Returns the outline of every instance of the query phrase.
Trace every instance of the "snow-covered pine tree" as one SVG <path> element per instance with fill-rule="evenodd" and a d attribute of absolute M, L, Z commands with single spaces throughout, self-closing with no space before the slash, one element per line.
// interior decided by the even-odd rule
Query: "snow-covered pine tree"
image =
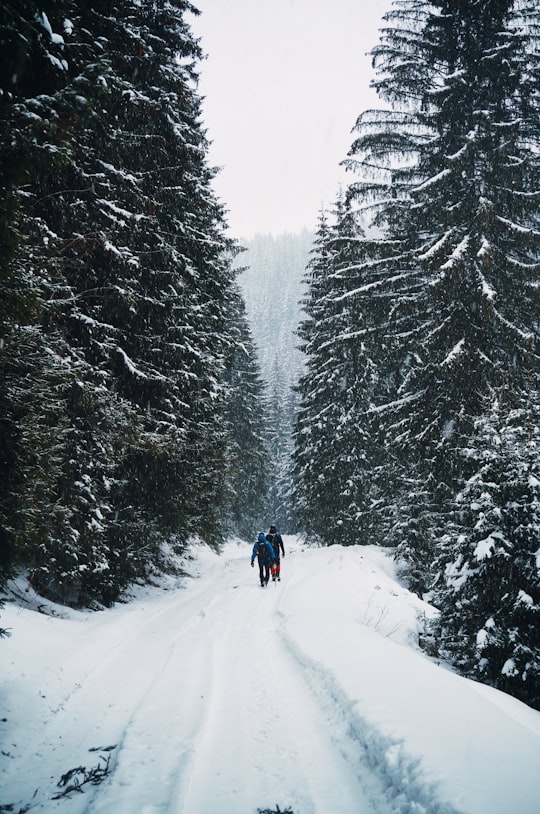
<path fill-rule="evenodd" d="M 71 27 L 68 18 L 72 3 L 66 1 L 37 3 L 30 0 L 3 3 L 0 12 L 0 236 L 1 315 L 0 356 L 0 440 L 2 475 L 0 489 L 0 571 L 5 576 L 16 548 L 22 548 L 37 530 L 39 545 L 44 542 L 43 521 L 54 516 L 57 498 L 54 487 L 60 450 L 69 431 L 62 407 L 66 392 L 65 370 L 54 342 L 48 346 L 36 322 L 43 302 L 41 286 L 46 275 L 42 262 L 33 263 L 22 251 L 22 237 L 32 203 L 29 184 L 43 174 L 58 172 L 69 155 L 68 122 L 84 108 L 83 93 L 88 89 L 97 69 L 97 59 L 83 74 L 75 75 L 69 70 L 72 53 L 68 40 Z M 41 249 L 45 254 L 48 235 L 42 235 Z"/>
<path fill-rule="evenodd" d="M 389 518 L 384 515 L 384 495 L 392 491 L 392 482 L 401 475 L 395 459 L 388 465 L 388 453 L 382 442 L 377 407 L 393 388 L 393 377 L 379 374 L 378 361 L 381 357 L 388 366 L 388 340 L 382 327 L 389 298 L 379 299 L 371 275 L 366 285 L 362 275 L 367 267 L 371 272 L 388 254 L 388 245 L 366 237 L 357 212 L 343 195 L 336 203 L 334 226 L 325 225 L 324 288 L 320 289 L 317 277 L 311 277 L 308 307 L 316 309 L 317 319 L 307 319 L 302 328 L 311 337 L 305 348 L 308 358 L 308 372 L 302 381 L 302 410 L 316 397 L 320 417 L 296 436 L 296 460 L 300 461 L 305 456 L 310 465 L 303 471 L 297 468 L 298 492 L 311 491 L 311 500 L 327 504 L 325 522 L 332 531 L 325 539 L 325 543 L 385 542 Z M 303 442 L 317 438 L 318 457 L 314 459 Z"/>
<path fill-rule="evenodd" d="M 48 16 L 55 7 L 61 13 L 67 9 L 67 1 L 37 3 L 32 0 L 5 0 L 0 9 L 0 238 L 0 260 L 2 293 L 0 311 L 3 343 L 10 324 L 26 324 L 34 310 L 36 293 L 29 276 L 20 278 L 12 261 L 20 240 L 18 222 L 21 188 L 31 174 L 52 163 L 58 163 L 62 149 L 62 140 L 48 124 L 57 118 L 65 96 L 68 79 L 65 46 L 62 34 L 52 29 Z"/>
<path fill-rule="evenodd" d="M 307 371 L 300 383 L 301 400 L 295 436 L 295 467 L 296 491 L 302 525 L 326 544 L 338 543 L 350 544 L 364 541 L 366 510 L 373 481 L 371 471 L 367 480 L 364 466 L 370 441 L 366 420 L 366 405 L 370 395 L 371 365 L 363 356 L 363 345 L 359 336 L 363 330 L 362 317 L 357 311 L 355 298 L 349 287 L 352 278 L 358 284 L 354 273 L 362 230 L 346 203 L 340 199 L 337 204 L 334 224 L 329 226 L 326 215 L 322 216 L 314 250 L 314 256 L 308 268 L 309 291 L 306 306 L 307 317 L 300 330 L 307 359 Z"/>
<path fill-rule="evenodd" d="M 293 446 L 292 435 L 296 413 L 297 396 L 293 378 L 287 378 L 284 362 L 287 358 L 286 350 L 280 354 L 276 353 L 273 364 L 268 372 L 269 376 L 266 386 L 265 400 L 267 405 L 268 425 L 268 434 L 266 472 L 269 488 L 266 512 L 266 523 L 276 525 L 279 530 L 297 530 L 297 521 L 291 494 L 293 478 L 291 458 Z"/>
<path fill-rule="evenodd" d="M 536 363 L 537 303 L 536 299 L 540 237 L 538 226 L 538 116 L 531 92 L 537 82 L 538 6 L 527 2 L 421 2 L 401 0 L 386 17 L 388 25 L 372 55 L 380 77 L 374 83 L 382 99 L 390 103 L 390 109 L 366 113 L 357 121 L 358 137 L 351 150 L 351 168 L 362 175 L 350 190 L 362 206 L 371 208 L 383 242 L 392 249 L 382 263 L 367 262 L 361 272 L 365 288 L 390 304 L 378 335 L 390 336 L 390 354 L 380 373 L 389 380 L 395 377 L 395 397 L 379 408 L 384 421 L 386 441 L 409 475 L 396 501 L 403 519 L 394 538 L 410 551 L 419 526 L 406 527 L 412 516 L 410 496 L 433 543 L 450 521 L 454 494 L 470 476 L 465 448 L 488 389 L 505 381 L 514 390 L 523 390 Z"/>
<path fill-rule="evenodd" d="M 97 259 L 88 269 L 99 278 L 86 281 L 86 288 L 108 292 L 91 302 L 100 325 L 113 325 L 115 335 L 99 343 L 103 362 L 112 373 L 119 393 L 136 406 L 146 426 L 137 443 L 130 445 L 118 472 L 124 485 L 117 496 L 124 528 L 118 530 L 122 547 L 135 548 L 142 524 L 156 541 L 165 533 L 177 533 L 184 538 L 197 532 L 213 539 L 219 538 L 220 493 L 225 437 L 220 411 L 226 317 L 232 276 L 225 250 L 223 209 L 209 188 L 213 173 L 206 164 L 207 144 L 201 124 L 196 69 L 201 53 L 185 19 L 193 6 L 181 1 L 158 6 L 124 1 L 111 21 L 106 6 L 83 11 L 81 25 L 104 43 L 111 65 L 110 91 L 97 151 L 94 132 L 87 132 L 81 144 L 80 163 L 95 192 L 94 204 L 104 232 L 95 248 Z M 88 345 L 92 344 L 93 325 L 82 318 L 78 327 Z M 91 164 L 83 159 L 94 151 Z"/>
<path fill-rule="evenodd" d="M 439 563 L 442 575 L 434 596 L 442 614 L 433 622 L 438 655 L 451 661 L 467 674 L 510 693 L 536 708 L 540 709 L 540 588 L 539 569 L 540 535 L 539 406 L 537 393 L 532 394 L 529 403 L 517 408 L 511 406 L 514 397 L 501 388 L 477 422 L 467 455 L 475 471 L 457 497 L 457 518 Z"/>
<path fill-rule="evenodd" d="M 322 376 L 323 361 L 318 355 L 324 321 L 324 310 L 322 304 L 329 288 L 328 279 L 331 272 L 331 256 L 330 243 L 333 231 L 326 212 L 321 211 L 310 259 L 306 269 L 305 278 L 307 291 L 303 306 L 306 315 L 298 330 L 302 350 L 306 357 L 306 369 L 298 385 L 300 400 L 294 432 L 294 490 L 293 494 L 297 515 L 303 528 L 320 541 L 328 542 L 331 536 L 327 523 L 332 511 L 328 499 L 321 467 L 321 446 L 326 436 L 326 411 L 329 407 L 331 396 L 326 393 L 326 377 Z"/>
<path fill-rule="evenodd" d="M 221 534 L 221 495 L 226 444 L 224 382 L 225 353 L 231 348 L 225 333 L 233 279 L 222 208 L 209 187 L 213 173 L 206 164 L 207 144 L 201 124 L 196 72 L 200 52 L 185 19 L 192 5 L 179 1 L 158 6 L 119 0 L 112 15 L 109 3 L 71 2 L 70 28 L 78 45 L 69 64 L 72 90 L 80 88 L 78 77 L 97 70 L 95 91 L 80 95 L 56 128 L 70 144 L 61 167 L 46 167 L 29 178 L 24 216 L 25 242 L 19 265 L 42 270 L 40 284 L 43 306 L 38 330 L 46 359 L 54 360 L 64 386 L 54 392 L 67 430 L 57 451 L 57 468 L 50 472 L 50 487 L 56 494 L 56 519 L 37 545 L 27 538 L 26 562 L 32 566 L 37 587 L 76 601 L 92 596 L 110 602 L 126 582 L 140 574 L 160 556 L 161 541 L 171 534 L 182 540 L 195 533 L 217 543 Z"/>
<path fill-rule="evenodd" d="M 392 490 L 392 484 L 401 474 L 395 460 L 389 461 L 389 453 L 383 444 L 377 407 L 392 388 L 393 377 L 379 375 L 380 358 L 387 364 L 387 344 L 381 328 L 386 300 L 381 311 L 369 285 L 367 294 L 362 275 L 367 257 L 376 266 L 380 249 L 367 238 L 357 210 L 351 206 L 351 199 L 341 196 L 337 201 L 335 235 L 331 242 L 333 275 L 329 278 L 330 288 L 328 301 L 336 317 L 334 342 L 335 348 L 334 372 L 341 384 L 337 399 L 340 403 L 341 414 L 336 432 L 336 471 L 341 482 L 343 542 L 385 543 L 388 520 L 384 513 L 384 495 Z M 372 341 L 375 334 L 378 342 Z"/>

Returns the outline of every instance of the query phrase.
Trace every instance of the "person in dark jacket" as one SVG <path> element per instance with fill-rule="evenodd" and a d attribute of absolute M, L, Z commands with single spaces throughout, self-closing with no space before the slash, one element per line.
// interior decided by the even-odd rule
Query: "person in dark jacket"
<path fill-rule="evenodd" d="M 274 552 L 274 563 L 271 568 L 272 580 L 276 580 L 280 581 L 280 553 L 285 556 L 283 541 L 281 536 L 278 531 L 276 526 L 273 523 L 270 527 L 269 532 L 266 536 L 266 540 L 272 545 Z"/>
<path fill-rule="evenodd" d="M 270 576 L 270 569 L 273 565 L 275 559 L 274 550 L 271 544 L 267 539 L 264 533 L 260 532 L 257 540 L 253 547 L 251 559 L 251 565 L 253 568 L 255 557 L 258 559 L 260 583 L 263 588 L 268 584 Z"/>

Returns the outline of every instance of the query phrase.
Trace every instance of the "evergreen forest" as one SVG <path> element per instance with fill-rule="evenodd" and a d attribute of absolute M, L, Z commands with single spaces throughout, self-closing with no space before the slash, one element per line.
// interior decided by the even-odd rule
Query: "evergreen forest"
<path fill-rule="evenodd" d="M 270 521 L 319 545 L 379 545 L 392 552 L 409 587 L 440 610 L 421 638 L 429 654 L 540 709 L 540 320 L 540 0 L 394 0 L 371 53 L 380 107 L 359 114 L 346 164 L 350 181 L 319 216 L 313 235 L 258 236 L 241 247 L 228 234 L 225 205 L 215 196 L 197 84 L 203 52 L 188 23 L 198 9 L 183 0 L 6 0 L 0 6 L 0 590 L 22 568 L 36 591 L 61 603 L 94 607 L 115 603 L 128 585 L 166 566 L 169 551 L 183 552 L 193 538 L 218 546 L 233 534 L 248 539 Z"/>
<path fill-rule="evenodd" d="M 326 545 L 368 543 L 393 547 L 409 585 L 441 611 L 424 638 L 430 651 L 464 672 L 540 708 L 540 584 L 539 361 L 540 182 L 539 3 L 535 0 L 464 2 L 460 0 L 396 0 L 384 20 L 379 44 L 371 50 L 381 108 L 360 113 L 346 164 L 352 180 L 331 211 L 322 213 L 307 274 L 309 292 L 300 332 L 306 360 L 295 432 L 294 467 L 297 510 L 307 532 Z"/>
<path fill-rule="evenodd" d="M 187 2 L 48 0 L 10 0 L 0 6 L 1 49 L 0 148 L 0 266 L 2 297 L 0 352 L 0 556 L 3 583 L 16 567 L 23 567 L 36 590 L 63 603 L 112 603 L 130 581 L 144 579 L 165 562 L 168 545 L 180 551 L 189 539 L 197 536 L 216 546 L 226 535 L 249 528 L 262 496 L 265 437 L 261 381 L 233 261 L 239 248 L 226 236 L 225 210 L 210 188 L 214 172 L 207 164 L 208 141 L 201 121 L 197 71 L 202 55 L 186 18 L 196 10 Z"/>

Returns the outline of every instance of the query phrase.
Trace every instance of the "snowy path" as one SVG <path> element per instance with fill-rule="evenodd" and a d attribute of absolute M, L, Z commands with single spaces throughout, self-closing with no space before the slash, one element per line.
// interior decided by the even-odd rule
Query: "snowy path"
<path fill-rule="evenodd" d="M 426 658 L 415 645 L 421 616 L 434 611 L 396 582 L 392 562 L 379 548 L 304 549 L 294 538 L 287 538 L 282 582 L 261 590 L 256 569 L 249 568 L 250 546 L 228 543 L 221 558 L 200 545 L 190 566 L 198 579 L 169 580 L 170 590 L 142 588 L 133 601 L 96 614 L 57 609 L 65 618 L 55 618 L 10 602 L 1 613 L 2 624 L 13 629 L 13 637 L 0 643 L 0 814 L 246 814 L 257 814 L 258 809 L 311 814 L 537 814 L 540 810 L 540 714 L 504 694 L 459 677 Z M 75 768 L 80 781 L 94 768 L 108 770 L 99 783 L 57 799 L 60 777 Z"/>
<path fill-rule="evenodd" d="M 257 569 L 249 568 L 249 549 L 243 547 L 233 559 L 212 561 L 202 578 L 185 589 L 122 608 L 119 614 L 106 612 L 87 622 L 83 642 L 69 637 L 55 659 L 72 690 L 66 697 L 57 698 L 36 723 L 32 741 L 27 743 L 4 781 L 21 803 L 31 803 L 31 809 L 96 814 L 132 814 L 183 813 L 254 814 L 258 807 L 291 807 L 297 814 L 371 814 L 374 810 L 365 798 L 355 767 L 346 761 L 333 737 L 331 723 L 313 697 L 299 665 L 283 641 L 278 606 L 287 582 L 261 589 L 257 583 Z M 91 768 L 107 746 L 116 746 L 111 752 L 111 775 L 98 786 L 85 785 L 85 793 L 52 802 L 55 784 L 66 771 L 79 765 Z"/>

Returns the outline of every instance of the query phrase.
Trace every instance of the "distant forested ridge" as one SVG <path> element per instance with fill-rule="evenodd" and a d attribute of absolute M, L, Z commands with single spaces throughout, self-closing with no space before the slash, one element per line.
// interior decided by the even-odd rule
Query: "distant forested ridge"
<path fill-rule="evenodd" d="M 0 581 L 22 566 L 37 590 L 63 602 L 112 602 L 130 581 L 144 577 L 162 562 L 165 542 L 180 548 L 194 535 L 216 545 L 236 529 L 251 526 L 266 485 L 262 475 L 265 429 L 258 364 L 233 266 L 237 248 L 226 236 L 225 211 L 210 187 L 214 173 L 207 161 L 208 144 L 201 118 L 196 74 L 202 54 L 188 22 L 195 9 L 182 0 L 165 3 L 8 0 L 0 8 L 0 302 Z"/>
<path fill-rule="evenodd" d="M 246 310 L 255 343 L 267 400 L 268 434 L 268 454 L 264 472 L 270 487 L 265 516 L 269 522 L 276 522 L 281 531 L 294 531 L 297 523 L 291 498 L 292 480 L 291 469 L 292 433 L 297 404 L 296 387 L 303 369 L 304 357 L 299 348 L 298 328 L 302 315 L 302 301 L 305 295 L 304 275 L 312 247 L 313 234 L 306 230 L 298 234 L 288 233 L 276 236 L 262 234 L 243 242 L 246 251 L 237 258 L 237 263 L 245 269 L 240 275 L 239 282 L 246 304 Z"/>
<path fill-rule="evenodd" d="M 294 467 L 296 508 L 301 521 L 323 543 L 375 543 L 394 547 L 414 590 L 428 595 L 442 613 L 429 632 L 433 652 L 479 680 L 486 681 L 540 708 L 540 402 L 539 303 L 540 255 L 540 9 L 537 0 L 470 2 L 396 0 L 385 16 L 380 41 L 372 53 L 381 108 L 360 114 L 347 162 L 352 181 L 333 209 L 321 217 L 309 270 L 309 293 L 300 332 L 306 360 L 295 432 Z"/>

